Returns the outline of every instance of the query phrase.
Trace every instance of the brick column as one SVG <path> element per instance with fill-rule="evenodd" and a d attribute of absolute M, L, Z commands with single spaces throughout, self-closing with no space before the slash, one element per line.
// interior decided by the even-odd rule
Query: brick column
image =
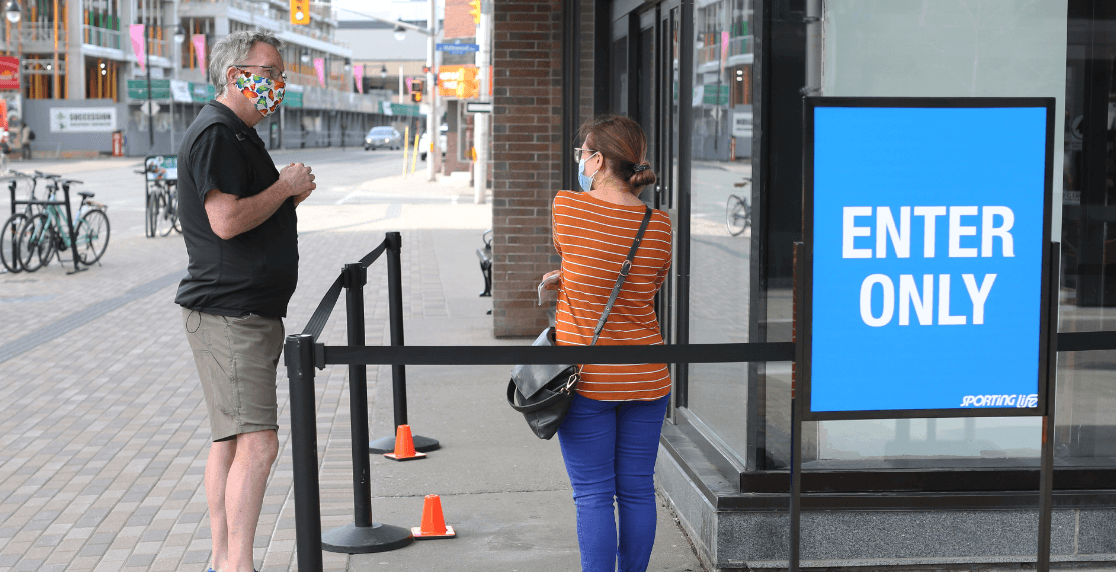
<path fill-rule="evenodd" d="M 534 336 L 548 324 L 546 308 L 536 306 L 536 287 L 544 272 L 558 268 L 560 263 L 551 241 L 551 202 L 561 182 L 559 153 L 571 151 L 559 148 L 561 133 L 561 0 L 522 1 L 495 0 L 494 50 L 493 57 L 494 78 L 493 149 L 493 307 L 494 333 L 497 337 Z"/>

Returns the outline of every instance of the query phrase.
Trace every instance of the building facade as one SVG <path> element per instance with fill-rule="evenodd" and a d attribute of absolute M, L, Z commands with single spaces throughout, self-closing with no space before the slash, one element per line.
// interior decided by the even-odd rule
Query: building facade
<path fill-rule="evenodd" d="M 1109 347 L 1112 328 L 1108 215 L 1116 158 L 1112 153 L 1113 29 L 1116 11 L 1102 0 L 918 2 L 789 0 L 589 1 L 495 1 L 493 328 L 497 336 L 533 336 L 549 322 L 546 308 L 535 308 L 535 284 L 560 262 L 550 243 L 550 202 L 557 190 L 576 188 L 575 135 L 578 124 L 596 113 L 624 113 L 644 126 L 659 184 L 642 195 L 647 204 L 668 211 L 675 226 L 674 265 L 657 310 L 667 344 L 792 342 L 793 243 L 802 237 L 803 96 L 1055 97 L 1054 236 L 1061 237 L 1059 332 L 1079 334 L 1097 349 Z M 803 565 L 812 567 L 919 566 L 972 568 L 1035 562 L 1041 422 L 1033 418 L 818 421 L 804 426 Z M 660 445 L 657 481 L 701 557 L 714 570 L 777 568 L 787 566 L 792 361 L 720 364 L 673 364 L 673 398 Z M 1110 564 L 1116 560 L 1116 376 L 1111 350 L 1059 352 L 1056 399 L 1053 561 Z M 735 236 L 725 226 L 732 195 L 741 196 L 751 210 L 750 226 Z"/>
<path fill-rule="evenodd" d="M 230 32 L 255 29 L 272 30 L 284 43 L 283 53 L 288 79 L 287 95 L 280 112 L 255 127 L 270 147 L 359 145 L 368 127 L 385 123 L 383 102 L 390 99 L 386 93 L 358 94 L 353 74 L 352 50 L 336 38 L 337 14 L 329 2 L 311 4 L 310 25 L 291 25 L 287 0 L 178 0 L 170 2 L 151 0 L 52 0 L 25 3 L 19 23 L 6 22 L 0 51 L 21 58 L 21 91 L 2 93 L 12 111 L 25 115 L 37 134 L 35 151 L 46 153 L 110 153 L 113 130 L 125 135 L 125 154 L 173 153 L 198 110 L 214 93 L 203 64 L 211 45 Z M 65 132 L 49 119 L 71 108 L 100 110 L 113 120 L 81 133 Z M 149 67 L 141 66 L 130 35 L 130 25 L 143 24 Z M 145 109 L 141 104 L 152 99 L 156 109 Z M 178 31 L 184 37 L 181 43 L 174 39 Z"/>

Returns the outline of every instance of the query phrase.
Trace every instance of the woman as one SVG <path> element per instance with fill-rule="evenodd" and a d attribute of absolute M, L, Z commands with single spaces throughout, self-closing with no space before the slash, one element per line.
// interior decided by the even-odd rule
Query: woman
<path fill-rule="evenodd" d="M 574 493 L 583 572 L 616 571 L 618 558 L 620 571 L 644 571 L 649 563 L 656 526 L 656 502 L 653 479 L 656 454 L 671 383 L 666 364 L 634 364 L 610 365 L 584 364 L 571 408 L 558 431 L 561 448 Z M 656 175 L 645 161 L 646 139 L 639 125 L 626 117 L 602 116 L 583 124 L 579 137 L 584 143 L 575 150 L 582 193 L 560 190 L 553 203 L 553 243 L 562 258 L 561 269 L 545 275 L 559 292 L 556 319 L 558 345 L 591 345 L 594 330 L 648 208 L 637 197 L 645 186 L 656 183 Z M 666 278 L 671 258 L 671 223 L 665 212 L 654 210 L 626 280 L 596 344 L 601 345 L 663 345 L 653 303 L 655 295 Z M 614 497 L 619 503 L 619 540 L 614 515 Z"/>

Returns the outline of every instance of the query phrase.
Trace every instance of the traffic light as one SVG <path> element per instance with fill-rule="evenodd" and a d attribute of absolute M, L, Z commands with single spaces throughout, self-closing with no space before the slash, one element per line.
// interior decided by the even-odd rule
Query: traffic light
<path fill-rule="evenodd" d="M 422 100 L 425 83 L 423 79 L 412 79 L 410 83 L 411 94 L 411 98 L 414 103 L 420 103 Z"/>
<path fill-rule="evenodd" d="M 306 25 L 310 24 L 310 14 L 309 9 L 310 0 L 290 0 L 290 23 L 298 25 Z"/>
<path fill-rule="evenodd" d="M 475 25 L 480 23 L 481 11 L 481 0 L 470 0 L 469 5 L 470 9 L 469 14 L 473 16 L 474 21 Z"/>

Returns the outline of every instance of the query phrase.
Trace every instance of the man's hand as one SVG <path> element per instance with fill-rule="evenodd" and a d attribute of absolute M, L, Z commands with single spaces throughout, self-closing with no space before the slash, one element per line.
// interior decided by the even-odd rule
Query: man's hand
<path fill-rule="evenodd" d="M 205 199 L 204 204 L 213 232 L 222 239 L 228 240 L 261 224 L 268 218 L 290 197 L 294 197 L 295 205 L 306 199 L 316 187 L 311 169 L 301 163 L 292 163 L 280 170 L 280 178 L 276 183 L 256 195 L 244 198 L 215 189 L 208 190 Z"/>
<path fill-rule="evenodd" d="M 295 197 L 295 204 L 296 206 L 308 197 L 317 186 L 314 182 L 315 178 L 310 167 L 307 166 L 302 163 L 292 163 L 280 170 L 280 176 L 279 181 L 285 184 L 288 189 L 291 196 Z"/>

